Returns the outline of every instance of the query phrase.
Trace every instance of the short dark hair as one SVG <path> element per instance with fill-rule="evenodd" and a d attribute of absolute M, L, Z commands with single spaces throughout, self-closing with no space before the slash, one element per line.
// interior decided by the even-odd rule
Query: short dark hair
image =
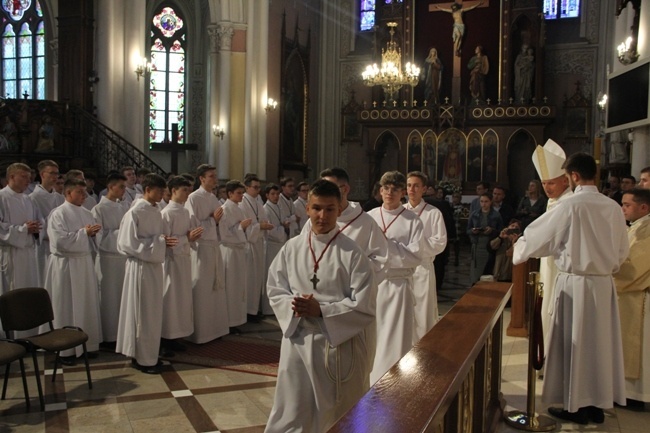
<path fill-rule="evenodd" d="M 477 186 L 482 186 L 486 189 L 489 190 L 491 186 L 489 182 L 485 181 L 481 181 L 479 182 L 478 182 Z"/>
<path fill-rule="evenodd" d="M 131 166 L 124 166 L 120 171 L 123 175 L 125 171 L 129 171 L 130 170 L 135 172 L 135 169 Z"/>
<path fill-rule="evenodd" d="M 187 179 L 193 186 L 195 182 L 196 181 L 195 176 L 189 173 L 184 173 L 180 174 L 180 176 L 186 179 Z"/>
<path fill-rule="evenodd" d="M 505 195 L 506 193 L 506 188 L 501 185 L 498 184 L 496 185 L 492 188 L 493 192 L 495 189 L 499 189 L 503 191 Z"/>
<path fill-rule="evenodd" d="M 480 198 L 481 197 L 486 197 L 491 201 L 493 200 L 492 195 L 493 194 L 491 194 L 487 192 L 482 194 L 478 197 Z"/>
<path fill-rule="evenodd" d="M 577 172 L 581 178 L 585 180 L 594 180 L 597 172 L 597 166 L 593 157 L 587 153 L 579 152 L 571 155 L 567 158 L 562 167 L 567 173 Z"/>
<path fill-rule="evenodd" d="M 320 172 L 320 178 L 329 177 L 333 177 L 340 181 L 345 181 L 348 185 L 350 180 L 348 174 L 346 170 L 342 168 L 338 167 L 333 167 L 331 168 L 326 168 Z"/>
<path fill-rule="evenodd" d="M 424 173 L 420 171 L 410 171 L 406 176 L 407 180 L 410 177 L 415 177 L 419 178 L 422 182 L 423 186 L 427 187 L 428 181 L 428 176 Z"/>
<path fill-rule="evenodd" d="M 245 177 L 243 183 L 245 186 L 249 187 L 253 181 L 260 182 L 260 180 L 258 176 L 256 174 L 252 173 L 248 173 Z"/>
<path fill-rule="evenodd" d="M 397 171 L 388 171 L 382 175 L 380 181 L 380 185 L 383 187 L 387 185 L 393 185 L 398 188 L 404 189 L 406 186 L 406 178 L 401 172 Z"/>
<path fill-rule="evenodd" d="M 292 177 L 282 177 L 279 181 L 279 185 L 282 187 L 286 186 L 286 184 L 290 182 L 294 182 L 294 178 Z"/>
<path fill-rule="evenodd" d="M 64 193 L 77 187 L 81 187 L 86 188 L 86 183 L 84 180 L 75 178 L 69 178 L 65 180 L 64 185 Z"/>
<path fill-rule="evenodd" d="M 190 187 L 194 184 L 189 180 L 187 179 L 183 176 L 173 176 L 167 183 L 167 187 L 171 193 L 172 189 L 177 189 L 183 187 Z"/>
<path fill-rule="evenodd" d="M 225 186 L 226 186 L 226 192 L 229 194 L 237 190 L 238 189 L 245 189 L 245 185 L 243 184 L 238 180 L 234 179 L 227 182 Z"/>
<path fill-rule="evenodd" d="M 43 160 L 38 163 L 37 167 L 38 173 L 42 172 L 45 168 L 50 167 L 54 167 L 59 168 L 58 164 L 55 161 L 51 160 Z"/>
<path fill-rule="evenodd" d="M 309 193 L 308 197 L 311 198 L 312 196 L 325 197 L 336 197 L 338 201 L 341 201 L 341 194 L 338 185 L 330 181 L 324 179 L 320 179 L 311 184 Z"/>
<path fill-rule="evenodd" d="M 212 165 L 208 164 L 202 164 L 197 167 L 196 174 L 197 177 L 204 177 L 206 172 L 211 171 L 216 171 L 216 167 Z"/>
<path fill-rule="evenodd" d="M 136 170 L 136 175 L 139 176 L 144 176 L 151 173 L 153 172 L 149 169 L 145 167 L 141 167 Z"/>
<path fill-rule="evenodd" d="M 632 182 L 636 184 L 636 178 L 634 176 L 630 175 L 625 175 L 620 178 L 622 179 L 627 179 L 632 180 Z"/>
<path fill-rule="evenodd" d="M 106 183 L 107 183 L 107 186 L 110 186 L 119 182 L 120 181 L 125 181 L 128 179 L 123 174 L 117 173 L 113 173 L 108 175 Z"/>
<path fill-rule="evenodd" d="M 628 194 L 633 196 L 633 201 L 638 204 L 645 204 L 650 206 L 650 190 L 636 187 L 632 189 L 623 193 L 623 196 L 628 195 Z"/>
<path fill-rule="evenodd" d="M 265 193 L 268 195 L 270 191 L 275 190 L 279 191 L 280 189 L 280 188 L 277 184 L 271 183 L 265 187 Z"/>
<path fill-rule="evenodd" d="M 141 185 L 144 192 L 148 188 L 159 188 L 163 189 L 167 186 L 165 179 L 159 175 L 154 173 L 150 173 L 145 176 Z"/>
<path fill-rule="evenodd" d="M 297 190 L 299 190 L 304 186 L 308 186 L 309 188 L 309 183 L 305 181 L 301 181 L 297 186 Z"/>
<path fill-rule="evenodd" d="M 641 169 L 640 173 L 650 173 L 650 166 L 646 167 L 642 169 Z"/>

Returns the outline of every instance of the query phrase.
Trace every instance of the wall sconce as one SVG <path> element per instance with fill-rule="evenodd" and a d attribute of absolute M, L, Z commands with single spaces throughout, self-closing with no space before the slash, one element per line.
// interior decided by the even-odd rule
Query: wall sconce
<path fill-rule="evenodd" d="M 213 125 L 212 128 L 213 135 L 220 138 L 222 141 L 225 135 L 225 131 L 223 127 L 217 125 Z"/>
<path fill-rule="evenodd" d="M 622 64 L 627 65 L 638 61 L 639 55 L 636 51 L 633 45 L 633 38 L 630 36 L 622 43 L 617 47 L 618 59 Z"/>
<path fill-rule="evenodd" d="M 141 76 L 142 78 L 147 72 L 148 74 L 151 70 L 151 64 L 146 57 L 143 57 L 140 62 L 136 67 L 135 71 L 137 78 L 138 82 Z"/>
<path fill-rule="evenodd" d="M 606 105 L 607 107 L 608 95 L 606 94 L 601 92 L 600 94 L 599 92 L 597 103 L 598 107 L 601 112 L 605 111 Z"/>
<path fill-rule="evenodd" d="M 271 98 L 267 98 L 264 108 L 267 113 L 270 111 L 275 111 L 277 107 L 278 103 L 278 102 Z"/>

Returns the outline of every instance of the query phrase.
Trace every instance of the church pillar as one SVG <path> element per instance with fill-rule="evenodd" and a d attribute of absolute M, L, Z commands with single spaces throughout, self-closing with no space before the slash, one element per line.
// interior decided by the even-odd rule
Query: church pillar
<path fill-rule="evenodd" d="M 46 99 L 57 101 L 59 93 L 58 88 L 54 83 L 58 83 L 58 71 L 59 67 L 58 62 L 59 49 L 58 38 L 52 39 L 49 43 L 52 55 L 51 65 L 52 69 L 51 78 L 47 78 L 47 83 L 53 85 L 49 85 L 48 88 L 51 89 L 48 94 Z"/>
<path fill-rule="evenodd" d="M 217 31 L 219 38 L 219 87 L 220 89 L 218 101 L 218 125 L 225 129 L 226 134 L 219 144 L 217 173 L 220 178 L 225 179 L 230 177 L 230 148 L 232 131 L 230 121 L 230 115 L 231 95 L 230 91 L 231 83 L 231 47 L 234 30 L 231 23 L 219 23 Z"/>
<path fill-rule="evenodd" d="M 220 139 L 212 133 L 212 125 L 219 125 L 219 70 L 218 66 L 219 48 L 219 41 L 218 28 L 217 24 L 210 24 L 207 28 L 210 44 L 209 63 L 208 67 L 209 75 L 208 81 L 209 85 L 208 94 L 208 105 L 207 110 L 209 114 L 208 130 L 207 135 L 209 137 L 206 153 L 207 162 L 212 165 L 217 166 L 218 153 L 220 145 Z"/>

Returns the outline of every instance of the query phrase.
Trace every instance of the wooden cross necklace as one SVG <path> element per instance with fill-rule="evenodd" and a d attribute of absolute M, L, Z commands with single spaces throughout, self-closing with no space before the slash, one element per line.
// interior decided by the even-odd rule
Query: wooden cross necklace
<path fill-rule="evenodd" d="M 308 243 L 311 255 L 314 261 L 313 276 L 310 280 L 313 286 L 313 290 L 315 293 L 317 288 L 317 284 L 320 280 L 317 277 L 317 272 L 319 267 L 319 263 L 323 257 L 330 245 L 342 231 L 338 230 L 336 234 L 328 241 L 325 247 L 318 258 L 316 258 L 315 252 L 312 246 L 312 232 L 310 231 L 308 238 Z"/>

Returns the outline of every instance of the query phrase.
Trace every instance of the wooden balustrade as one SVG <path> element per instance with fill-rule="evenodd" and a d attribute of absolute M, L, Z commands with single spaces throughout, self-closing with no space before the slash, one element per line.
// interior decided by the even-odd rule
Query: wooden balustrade
<path fill-rule="evenodd" d="M 504 403 L 500 390 L 503 323 L 502 314 L 510 295 L 511 283 L 479 282 L 468 291 L 438 323 L 432 330 L 428 333 L 365 394 L 363 398 L 330 429 L 330 433 L 399 433 L 424 432 L 449 433 L 494 432 L 501 419 Z"/>

